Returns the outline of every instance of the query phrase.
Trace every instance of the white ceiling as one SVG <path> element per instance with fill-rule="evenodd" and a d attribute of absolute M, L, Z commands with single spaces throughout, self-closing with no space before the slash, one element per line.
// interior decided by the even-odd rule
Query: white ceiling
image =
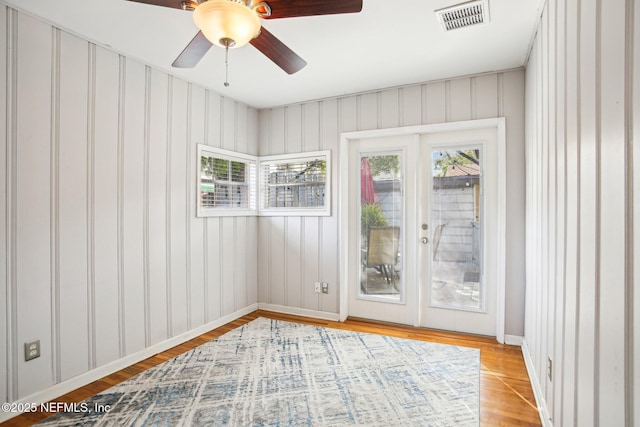
<path fill-rule="evenodd" d="M 262 20 L 265 27 L 309 63 L 304 69 L 293 75 L 288 75 L 250 45 L 229 51 L 230 71 L 230 87 L 224 87 L 224 51 L 214 46 L 196 67 L 188 70 L 172 68 L 170 64 L 197 32 L 190 12 L 120 0 L 0 0 L 18 9 L 42 18 L 58 27 L 113 50 L 255 107 L 262 108 L 446 78 L 524 66 L 543 0 L 489 0 L 490 23 L 447 32 L 443 32 L 433 11 L 462 2 L 462 0 L 363 0 L 363 11 L 357 14 L 333 15 L 272 20 Z"/>

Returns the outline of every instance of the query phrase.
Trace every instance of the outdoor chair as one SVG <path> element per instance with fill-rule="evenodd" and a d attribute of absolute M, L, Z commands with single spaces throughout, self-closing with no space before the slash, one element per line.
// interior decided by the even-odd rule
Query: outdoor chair
<path fill-rule="evenodd" d="M 395 285 L 395 267 L 398 261 L 399 251 L 400 226 L 370 226 L 368 232 L 367 248 L 366 257 L 366 267 L 370 267 L 375 268 L 383 274 L 387 283 Z"/>

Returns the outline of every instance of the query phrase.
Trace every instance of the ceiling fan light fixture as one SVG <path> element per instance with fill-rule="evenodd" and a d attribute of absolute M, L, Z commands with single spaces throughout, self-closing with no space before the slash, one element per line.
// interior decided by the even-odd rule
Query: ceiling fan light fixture
<path fill-rule="evenodd" d="M 193 18 L 196 25 L 210 42 L 220 47 L 227 48 L 237 48 L 245 45 L 260 33 L 261 24 L 256 12 L 245 5 L 243 1 L 227 0 L 208 0 L 197 7 L 193 13 Z"/>

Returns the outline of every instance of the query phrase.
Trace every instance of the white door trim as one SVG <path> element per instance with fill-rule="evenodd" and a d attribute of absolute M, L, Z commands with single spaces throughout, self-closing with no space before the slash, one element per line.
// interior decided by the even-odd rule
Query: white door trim
<path fill-rule="evenodd" d="M 506 285 L 505 281 L 506 257 L 506 148 L 505 117 L 425 125 L 350 132 L 341 133 L 339 150 L 338 203 L 337 215 L 338 214 L 340 250 L 339 258 L 340 292 L 340 305 L 339 314 L 341 322 L 347 319 L 348 311 L 348 279 L 349 275 L 348 254 L 348 193 L 349 144 L 352 140 L 387 136 L 416 135 L 443 132 L 493 128 L 497 129 L 498 159 L 498 200 L 499 208 L 497 213 L 498 233 L 497 285 L 496 336 L 497 342 L 504 343 L 506 315 L 505 299 Z"/>

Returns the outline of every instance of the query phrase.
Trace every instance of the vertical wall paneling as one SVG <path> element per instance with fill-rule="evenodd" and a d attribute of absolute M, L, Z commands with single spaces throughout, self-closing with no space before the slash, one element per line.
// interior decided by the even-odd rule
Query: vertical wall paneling
<path fill-rule="evenodd" d="M 150 307 L 150 273 L 149 238 L 150 228 L 149 230 L 150 200 L 149 192 L 150 185 L 149 181 L 150 159 L 151 105 L 151 97 L 152 93 L 151 82 L 151 75 L 152 71 L 150 67 L 145 66 L 144 131 L 143 177 L 143 209 L 144 213 L 143 230 L 143 245 L 144 299 L 144 319 L 145 347 L 151 344 L 150 332 L 151 328 Z"/>
<path fill-rule="evenodd" d="M 233 288 L 234 293 L 233 297 L 233 312 L 247 306 L 247 273 L 246 264 L 248 260 L 247 253 L 247 217 L 236 217 L 234 225 L 235 246 L 234 259 L 234 268 L 236 276 L 234 281 L 235 285 Z"/>
<path fill-rule="evenodd" d="M 600 237 L 598 179 L 599 167 L 598 148 L 599 144 L 597 106 L 598 100 L 596 96 L 597 72 L 596 44 L 599 31 L 596 13 L 596 2 L 581 3 L 579 9 L 579 38 L 579 89 L 580 169 L 579 173 L 580 185 L 580 235 L 586 237 L 590 234 L 591 238 L 580 238 L 580 262 L 579 266 L 580 282 L 579 299 L 578 362 L 577 371 L 578 379 L 577 424 L 585 427 L 595 425 L 599 403 L 596 393 L 598 372 L 596 366 L 598 358 L 598 332 L 596 327 L 599 263 L 597 252 Z"/>
<path fill-rule="evenodd" d="M 637 79 L 635 69 L 638 59 L 635 2 L 620 0 L 611 2 L 566 0 L 547 4 L 542 16 L 527 68 L 527 212 L 527 284 L 525 340 L 536 372 L 545 408 L 555 425 L 637 425 L 637 331 L 633 332 L 637 295 L 633 286 L 636 277 L 637 251 L 636 205 L 637 165 L 637 108 Z M 553 380 L 548 379 L 546 354 L 553 357 Z"/>
<path fill-rule="evenodd" d="M 51 311 L 51 338 L 52 346 L 51 350 L 53 378 L 55 383 L 61 381 L 60 348 L 60 318 L 59 314 L 60 304 L 60 276 L 59 249 L 60 241 L 58 237 L 60 232 L 59 211 L 59 192 L 60 122 L 59 116 L 60 106 L 60 52 L 61 30 L 53 29 L 52 43 L 51 88 L 51 115 L 50 144 L 51 148 L 50 157 L 50 234 L 49 238 L 50 244 L 50 287 L 52 294 L 50 303 Z"/>
<path fill-rule="evenodd" d="M 172 316 L 172 293 L 171 260 L 171 173 L 172 170 L 170 157 L 172 143 L 173 121 L 173 94 L 174 81 L 173 76 L 169 76 L 168 81 L 167 96 L 168 116 L 167 114 L 166 128 L 167 138 L 165 148 L 166 152 L 165 159 L 165 183 L 166 187 L 165 208 L 165 237 L 166 241 L 165 262 L 165 269 L 166 281 L 165 292 L 167 304 L 166 305 L 166 316 L 165 314 L 167 335 L 169 337 L 173 336 Z"/>
<path fill-rule="evenodd" d="M 563 363 L 564 367 L 562 379 L 563 388 L 562 403 L 563 410 L 561 422 L 565 425 L 574 425 L 576 418 L 576 392 L 575 388 L 577 369 L 578 288 L 579 284 L 578 265 L 580 253 L 579 248 L 579 188 L 578 169 L 579 165 L 578 124 L 578 83 L 576 77 L 578 73 L 578 27 L 576 19 L 567 19 L 565 24 L 566 44 L 566 69 L 564 77 L 566 87 L 565 112 L 566 128 L 567 210 L 566 214 L 567 230 L 565 241 L 567 246 L 565 260 L 565 302 L 564 315 L 565 327 L 564 332 Z M 578 0 L 567 0 L 565 17 L 574 16 L 578 13 Z"/>
<path fill-rule="evenodd" d="M 626 148 L 625 110 L 627 106 L 625 102 L 627 80 L 625 76 L 626 72 L 625 25 L 626 2 L 622 0 L 606 2 L 599 0 L 597 14 L 600 40 L 596 54 L 598 63 L 597 76 L 597 87 L 599 131 L 599 171 L 600 215 L 598 255 L 599 261 L 598 283 L 597 344 L 600 349 L 598 356 L 597 381 L 600 397 L 598 401 L 596 424 L 625 425 L 625 372 L 626 306 L 625 301 L 627 289 L 626 252 L 627 217 L 625 208 L 627 196 L 626 185 L 627 164 L 624 160 L 628 154 Z M 602 48 L 602 46 L 621 46 L 615 49 Z M 617 189 L 617 191 L 602 191 L 605 189 Z M 610 167 L 618 162 L 620 167 Z M 620 64 L 610 68 L 609 64 Z"/>
<path fill-rule="evenodd" d="M 0 70 L 2 103 L 0 107 L 0 162 L 3 166 L 0 178 L 0 305 L 7 308 L 0 319 L 0 341 L 6 343 L 0 355 L 0 396 L 5 402 L 46 395 L 54 384 L 63 388 L 95 369 L 119 362 L 124 356 L 140 357 L 149 345 L 166 345 L 167 339 L 191 333 L 194 329 L 257 302 L 258 228 L 257 218 L 195 218 L 196 142 L 258 154 L 258 111 L 119 55 L 10 8 L 0 8 L 0 20 L 7 25 L 0 34 Z M 24 363 L 23 342 L 40 339 L 42 356 Z"/>
<path fill-rule="evenodd" d="M 222 148 L 222 98 L 217 94 L 211 91 L 206 91 L 207 95 L 207 107 L 206 105 L 207 116 L 205 121 L 206 125 L 206 144 Z"/>
<path fill-rule="evenodd" d="M 449 115 L 447 121 L 456 121 L 471 120 L 472 103 L 471 88 L 471 78 L 454 79 L 447 82 L 449 85 L 449 92 L 447 102 Z"/>
<path fill-rule="evenodd" d="M 270 278 L 270 290 L 269 294 L 271 304 L 286 305 L 285 280 L 285 243 L 285 238 L 286 234 L 284 217 L 274 217 L 270 222 L 270 237 L 268 243 L 268 247 L 270 262 L 269 266 Z"/>
<path fill-rule="evenodd" d="M 6 307 L 4 314 L 0 315 L 0 341 L 2 348 L 0 352 L 0 400 L 8 403 L 11 389 L 9 381 L 12 370 L 10 362 L 9 351 L 11 349 L 9 328 L 11 313 L 9 302 L 10 288 L 9 289 L 11 259 L 9 259 L 11 239 L 11 216 L 9 210 L 9 203 L 12 167 L 10 160 L 13 133 L 11 124 L 15 105 L 11 90 L 11 84 L 0 85 L 0 98 L 7 101 L 0 104 L 0 164 L 3 170 L 0 174 L 0 307 Z M 0 32 L 0 81 L 12 81 L 14 61 L 6 52 L 15 52 L 15 47 L 9 48 L 13 41 L 12 12 L 6 7 L 0 7 L 0 22 L 5 23 L 5 31 Z"/>
<path fill-rule="evenodd" d="M 258 241 L 257 275 L 258 281 L 257 297 L 259 302 L 271 302 L 270 293 L 270 252 L 265 250 L 265 245 L 269 242 L 270 232 L 269 223 L 270 217 L 257 217 Z"/>
<path fill-rule="evenodd" d="M 168 187 L 167 214 L 168 232 L 168 246 L 170 250 L 167 261 L 168 273 L 169 304 L 171 319 L 171 328 L 170 333 L 174 336 L 188 330 L 189 322 L 187 279 L 188 260 L 187 255 L 187 222 L 190 221 L 188 205 L 189 196 L 187 190 L 191 180 L 187 173 L 189 160 L 188 145 L 185 140 L 187 129 L 187 83 L 172 78 L 171 131 L 168 141 L 168 163 L 167 172 L 169 180 Z"/>
<path fill-rule="evenodd" d="M 548 144 L 540 144 L 541 140 L 548 141 L 548 115 L 541 115 L 538 124 L 539 139 L 536 145 L 537 169 L 536 168 L 537 178 L 541 191 L 537 193 L 538 225 L 541 235 L 548 235 L 548 223 L 549 215 L 544 214 L 548 211 L 548 184 L 549 180 L 548 169 Z M 547 299 L 549 258 L 542 256 L 537 258 L 535 268 L 537 276 L 541 282 L 547 285 L 536 287 L 536 300 L 540 302 L 537 312 L 537 322 L 538 326 L 536 340 L 537 346 L 535 347 L 537 351 L 533 358 L 537 364 L 543 365 L 546 358 L 546 346 L 542 345 L 548 325 L 547 315 L 548 309 Z M 548 11 L 544 10 L 542 17 L 539 31 L 540 41 L 538 51 L 541 69 L 548 70 L 548 56 L 541 54 L 547 50 L 548 32 Z M 536 89 L 539 105 L 546 105 L 548 94 L 548 81 L 547 74 L 543 74 L 541 83 Z M 538 254 L 546 254 L 548 242 L 544 239 L 536 239 L 536 250 Z M 546 375 L 546 371 L 542 370 L 538 372 L 538 382 L 544 386 Z"/>
<path fill-rule="evenodd" d="M 116 170 L 117 176 L 116 180 L 117 190 L 116 215 L 117 231 L 117 272 L 118 318 L 119 348 L 119 356 L 123 358 L 126 354 L 125 325 L 125 301 L 124 278 L 124 197 L 124 156 L 125 100 L 126 59 L 120 55 L 118 57 L 118 104 L 117 131 L 117 166 Z"/>
<path fill-rule="evenodd" d="M 246 282 L 247 288 L 246 293 L 247 305 L 258 304 L 258 246 L 257 242 L 258 236 L 258 222 L 256 217 L 246 217 L 246 238 L 245 242 L 246 258 L 246 265 L 243 267 L 246 272 Z"/>
<path fill-rule="evenodd" d="M 266 154 L 272 155 L 273 154 L 286 153 L 286 108 L 281 107 L 270 110 L 269 119 L 269 126 L 268 130 L 269 134 L 268 143 L 268 147 L 264 147 L 269 150 Z"/>
<path fill-rule="evenodd" d="M 249 153 L 250 149 L 250 133 L 252 132 L 251 128 L 247 126 L 249 113 L 248 107 L 237 104 L 235 106 L 235 127 L 236 151 L 243 153 Z"/>
<path fill-rule="evenodd" d="M 498 103 L 503 106 L 503 113 L 497 115 L 506 117 L 506 153 L 508 178 L 506 182 L 506 246 L 509 259 L 506 265 L 505 275 L 507 286 L 505 295 L 506 305 L 506 316 L 508 320 L 506 324 L 505 333 L 510 335 L 521 336 L 524 330 L 524 317 L 522 316 L 525 298 L 525 287 L 513 285 L 524 281 L 525 248 L 522 243 L 525 239 L 525 222 L 523 212 L 525 204 L 525 174 L 516 172 L 519 165 L 523 165 L 525 161 L 525 146 L 521 143 L 523 136 L 525 111 L 523 103 L 525 82 L 524 73 L 514 72 L 496 74 L 497 85 L 495 93 L 483 93 L 482 88 L 485 79 L 478 78 L 475 85 L 476 91 L 475 100 L 487 98 L 487 103 L 493 103 L 497 93 L 501 94 Z M 480 108 L 476 108 L 477 113 L 488 112 Z M 489 86 L 493 88 L 493 82 L 489 80 Z"/>
<path fill-rule="evenodd" d="M 558 208 L 556 204 L 557 178 L 558 171 L 557 164 L 556 111 L 555 94 L 557 90 L 556 85 L 556 79 L 549 78 L 546 84 L 546 101 L 549 111 L 549 118 L 547 124 L 547 139 L 549 143 L 546 152 L 547 173 L 548 177 L 547 194 L 547 209 L 550 213 L 547 223 L 547 235 L 552 236 L 557 235 L 557 222 Z M 543 357 L 550 357 L 555 361 L 555 313 L 556 295 L 555 290 L 557 286 L 555 281 L 557 265 L 556 242 L 550 239 L 545 243 L 549 261 L 547 271 L 547 281 L 549 285 L 546 292 L 546 317 L 547 325 L 545 346 L 547 350 Z M 548 10 L 548 16 L 546 44 L 549 53 L 547 61 L 547 69 L 550 75 L 556 75 L 555 39 L 557 41 L 556 28 L 556 8 L 551 6 Z M 545 393 L 548 412 L 552 416 L 554 409 L 554 385 L 547 375 L 545 381 Z"/>
<path fill-rule="evenodd" d="M 346 116 L 342 116 L 339 112 L 339 107 L 338 100 L 334 99 L 322 101 L 320 105 L 320 119 L 319 123 L 320 143 L 319 149 L 331 149 L 334 154 L 334 159 L 333 164 L 334 174 L 336 174 L 338 169 L 337 165 L 340 160 L 337 155 L 338 147 L 338 143 L 335 138 L 343 129 L 341 129 L 341 122 L 344 123 Z M 334 194 L 334 202 L 338 200 L 337 191 Z"/>
<path fill-rule="evenodd" d="M 235 227 L 235 217 L 222 217 L 220 223 L 221 230 L 220 234 L 222 238 L 221 257 L 222 262 L 221 269 L 222 273 L 221 278 L 221 289 L 222 315 L 228 315 L 234 311 L 235 303 L 235 288 L 229 284 L 235 283 L 235 279 L 237 274 L 236 269 L 236 265 L 242 263 L 235 259 L 235 246 L 237 242 L 234 235 Z"/>
<path fill-rule="evenodd" d="M 400 99 L 399 99 L 401 91 L 400 89 L 391 89 L 381 92 L 379 95 L 378 114 L 379 116 L 377 121 L 380 128 L 391 128 L 400 126 L 400 117 L 401 111 L 399 107 Z"/>
<path fill-rule="evenodd" d="M 444 81 L 440 82 L 429 83 L 424 86 L 425 90 L 424 98 L 425 98 L 423 114 L 424 120 L 423 119 L 424 124 L 429 124 L 442 123 L 446 122 L 446 85 Z"/>
<path fill-rule="evenodd" d="M 207 309 L 209 319 L 214 319 L 222 316 L 221 294 L 222 282 L 222 270 L 221 266 L 222 260 L 220 243 L 222 240 L 220 233 L 221 225 L 220 227 L 221 218 L 206 218 L 207 240 L 207 273 Z"/>
<path fill-rule="evenodd" d="M 204 142 L 204 118 L 203 114 L 205 101 L 204 90 L 189 83 L 188 88 L 188 101 L 187 114 L 182 114 L 187 123 L 186 130 L 180 140 L 181 145 L 186 153 L 186 180 L 187 186 L 182 190 L 186 192 L 186 220 L 189 225 L 190 240 L 189 259 L 190 273 L 189 277 L 190 293 L 190 329 L 205 323 L 206 306 L 202 303 L 205 299 L 205 287 L 204 266 L 205 262 L 204 247 L 204 220 L 195 217 L 195 209 L 197 201 L 196 188 L 197 167 L 196 154 L 196 144 Z"/>
<path fill-rule="evenodd" d="M 473 89 L 472 93 L 473 97 L 472 110 L 473 112 L 472 119 L 478 119 L 498 117 L 498 102 L 499 98 L 498 91 L 498 74 L 488 74 L 475 77 L 472 78 L 473 84 Z"/>
<path fill-rule="evenodd" d="M 398 109 L 401 114 L 401 122 L 398 126 L 410 126 L 422 124 L 422 95 L 423 87 L 415 85 L 401 89 L 401 104 Z"/>
<path fill-rule="evenodd" d="M 302 289 L 301 291 L 303 308 L 314 310 L 319 310 L 319 296 L 314 290 L 314 283 L 320 280 L 320 274 L 318 262 L 319 257 L 318 242 L 317 238 L 319 231 L 319 218 L 313 217 L 306 217 L 304 220 L 304 228 L 301 232 L 305 239 L 305 243 L 302 246 L 302 263 L 303 276 L 301 285 Z"/>
<path fill-rule="evenodd" d="M 228 150 L 237 150 L 236 146 L 237 140 L 235 134 L 236 129 L 235 114 L 236 112 L 235 103 L 232 99 L 225 97 L 221 98 L 222 103 L 221 108 L 222 108 L 221 121 L 221 147 Z"/>
<path fill-rule="evenodd" d="M 95 254 L 95 148 L 96 94 L 96 44 L 88 43 L 88 69 L 87 108 L 87 133 L 86 137 L 87 147 L 87 168 L 86 172 L 87 176 L 86 201 L 87 233 L 86 253 L 87 263 L 87 307 L 88 351 L 88 366 L 90 370 L 96 368 L 96 345 L 95 341 L 96 331 L 96 302 L 95 295 L 96 291 L 95 272 L 96 259 Z"/>
<path fill-rule="evenodd" d="M 629 291 L 627 303 L 628 317 L 627 358 L 633 377 L 631 384 L 627 384 L 626 390 L 629 403 L 628 412 L 628 423 L 632 425 L 640 423 L 640 377 L 640 323 L 640 242 L 640 198 L 638 194 L 640 188 L 640 171 L 629 169 L 627 176 L 631 179 L 628 193 L 631 199 L 628 208 L 632 211 L 629 220 L 632 224 L 631 243 L 627 245 L 633 258 L 630 258 L 628 271 L 631 276 L 628 286 Z M 636 165 L 640 164 L 640 130 L 637 125 L 640 121 L 640 6 L 634 1 L 628 1 L 627 16 L 627 60 L 628 68 L 627 81 L 631 88 L 627 93 L 628 99 L 627 106 L 629 149 L 630 158 L 627 164 Z M 635 125 L 629 130 L 629 122 Z"/>
<path fill-rule="evenodd" d="M 301 238 L 302 234 L 301 221 L 301 217 L 285 217 L 286 225 L 286 230 L 285 257 L 287 264 L 285 276 L 286 289 L 285 304 L 291 307 L 301 307 L 301 292 L 303 288 L 301 267 L 302 263 L 301 251 L 302 245 Z"/>
<path fill-rule="evenodd" d="M 301 151 L 315 151 L 320 150 L 321 128 L 321 110 L 324 104 L 322 103 L 308 103 L 303 106 L 302 129 Z"/>
<path fill-rule="evenodd" d="M 95 345 L 95 360 L 97 367 L 120 358 L 119 298 L 118 259 L 118 168 L 119 130 L 114 124 L 119 124 L 119 86 L 120 60 L 118 55 L 101 48 L 96 48 L 95 59 L 94 129 L 93 134 L 94 139 L 92 164 L 93 178 L 92 200 L 93 208 L 92 228 L 93 232 L 92 252 L 93 256 L 95 336 L 93 340 Z"/>
<path fill-rule="evenodd" d="M 167 285 L 166 268 L 167 252 L 166 233 L 166 150 L 168 126 L 172 119 L 171 112 L 168 108 L 169 92 L 169 78 L 164 72 L 148 69 L 148 119 L 147 160 L 146 195 L 147 205 L 146 219 L 148 232 L 146 238 L 147 251 L 148 295 L 148 344 L 158 343 L 168 338 L 167 323 L 167 308 L 166 289 Z"/>
<path fill-rule="evenodd" d="M 351 97 L 338 99 L 338 121 L 339 123 L 338 132 L 348 132 L 358 130 L 358 104 L 356 95 Z"/>
<path fill-rule="evenodd" d="M 52 362 L 51 318 L 50 262 L 51 250 L 49 238 L 51 229 L 50 196 L 47 184 L 50 178 L 51 130 L 50 116 L 52 85 L 51 79 L 52 37 L 51 28 L 25 15 L 17 14 L 17 56 L 15 84 L 14 89 L 18 98 L 15 105 L 15 134 L 12 144 L 13 153 L 12 166 L 12 215 L 15 236 L 12 245 L 12 305 L 16 313 L 12 356 L 17 390 L 13 397 L 20 398 L 50 386 L 53 381 Z M 42 357 L 26 363 L 20 348 L 24 342 L 33 339 L 41 339 Z M 33 117 L 38 117 L 38 125 L 34 126 Z"/>
<path fill-rule="evenodd" d="M 551 383 L 553 390 L 553 400 L 547 398 L 547 402 L 552 402 L 550 413 L 552 419 L 557 423 L 561 422 L 564 409 L 562 399 L 562 379 L 564 375 L 564 320 L 565 287 L 561 285 L 565 282 L 566 248 L 566 193 L 567 189 L 566 152 L 566 107 L 565 98 L 566 90 L 565 79 L 560 77 L 565 75 L 566 65 L 565 30 L 558 24 L 565 21 L 565 1 L 555 3 L 555 23 L 553 23 L 555 36 L 551 41 L 555 52 L 555 74 L 558 78 L 554 79 L 555 89 L 552 93 L 556 113 L 554 118 L 555 128 L 556 149 L 555 153 L 556 161 L 556 233 L 558 237 L 555 242 L 556 255 L 554 260 L 556 264 L 555 287 L 555 306 L 553 336 L 554 341 L 552 355 L 554 363 L 553 374 L 555 378 Z"/>
<path fill-rule="evenodd" d="M 374 92 L 361 95 L 357 95 L 358 121 L 358 130 L 378 129 L 378 121 L 380 117 L 379 109 L 379 105 L 381 94 L 380 92 Z"/>
<path fill-rule="evenodd" d="M 302 151 L 302 105 L 293 105 L 285 108 L 286 119 L 286 126 L 284 138 L 286 152 L 294 153 Z"/>
<path fill-rule="evenodd" d="M 61 108 L 59 114 L 59 131 L 58 210 L 57 214 L 59 223 L 58 245 L 60 300 L 59 299 L 61 379 L 65 380 L 87 370 L 88 364 L 90 314 L 88 300 L 89 287 L 87 281 L 88 264 L 87 260 L 88 224 L 87 220 L 89 167 L 88 160 L 87 126 L 88 86 L 88 43 L 62 32 L 60 43 L 60 105 L 68 105 L 68 108 Z"/>
<path fill-rule="evenodd" d="M 123 313 L 126 354 L 133 354 L 146 347 L 147 303 L 146 299 L 145 232 L 145 164 L 146 94 L 146 73 L 145 66 L 132 60 L 124 60 L 124 106 L 123 120 L 120 125 L 123 129 L 123 194 L 122 198 L 123 220 L 123 270 L 124 308 Z"/>
<path fill-rule="evenodd" d="M 338 240 L 338 225 L 337 215 L 321 218 L 320 250 L 321 256 L 319 261 L 320 269 L 320 281 L 329 283 L 329 290 L 327 295 L 322 295 L 320 302 L 320 310 L 325 312 L 336 313 L 339 311 L 339 300 L 338 296 L 339 284 L 339 254 L 335 247 L 335 245 Z M 334 202 L 332 206 L 337 206 L 337 202 Z M 338 151 L 336 146 L 333 152 Z"/>
<path fill-rule="evenodd" d="M 222 273 L 221 264 L 221 245 L 220 224 L 222 219 L 217 217 L 212 217 L 204 219 L 204 227 L 206 231 L 206 251 L 207 257 L 206 262 L 206 291 L 207 309 L 208 319 L 216 318 L 222 315 L 221 294 Z M 220 147 L 221 125 L 220 127 L 221 109 L 220 95 L 208 90 L 205 93 L 205 118 L 204 143 L 208 145 Z"/>

